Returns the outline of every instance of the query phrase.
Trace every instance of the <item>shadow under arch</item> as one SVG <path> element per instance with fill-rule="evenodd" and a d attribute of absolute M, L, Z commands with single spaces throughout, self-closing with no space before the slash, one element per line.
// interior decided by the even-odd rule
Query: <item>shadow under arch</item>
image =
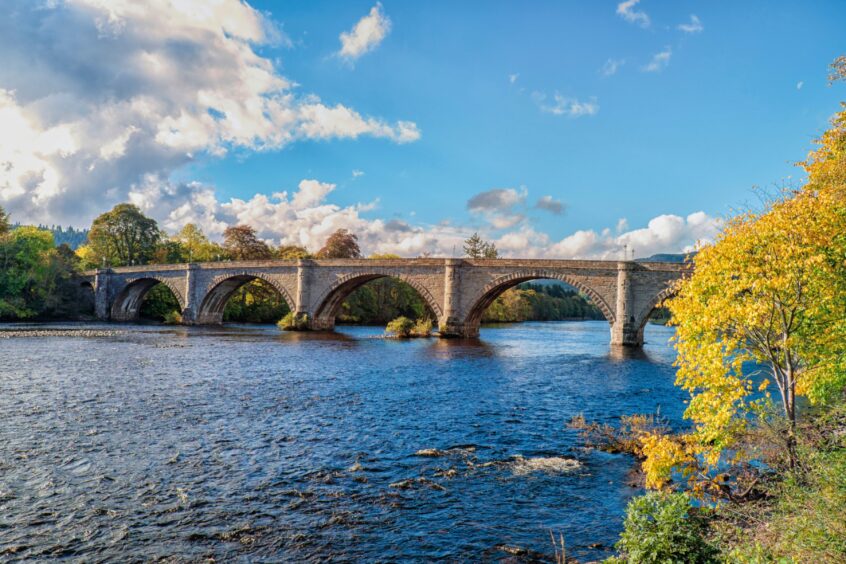
<path fill-rule="evenodd" d="M 381 272 L 352 273 L 341 277 L 317 300 L 318 305 L 315 311 L 311 328 L 321 330 L 330 330 L 334 328 L 336 318 L 340 312 L 343 301 L 357 289 L 371 281 L 384 278 L 391 278 L 402 282 L 412 287 L 422 299 L 428 310 L 434 317 L 433 321 L 437 322 L 442 316 L 442 310 L 440 306 L 428 290 L 418 282 L 410 278 L 395 273 Z"/>
<path fill-rule="evenodd" d="M 615 323 L 615 315 L 608 303 L 594 290 L 575 277 L 566 274 L 554 272 L 535 271 L 528 273 L 514 273 L 500 277 L 487 284 L 479 294 L 474 303 L 470 308 L 464 320 L 465 331 L 472 336 L 478 336 L 482 316 L 489 306 L 502 294 L 507 290 L 525 282 L 547 279 L 563 282 L 575 288 L 589 299 L 591 303 L 599 309 L 610 325 Z"/>
<path fill-rule="evenodd" d="M 75 290 L 76 298 L 76 302 L 74 305 L 77 317 L 94 317 L 95 313 L 96 291 L 95 287 L 92 281 L 83 279 L 78 284 Z"/>
<path fill-rule="evenodd" d="M 160 284 L 167 287 L 178 303 L 181 311 L 185 309 L 185 301 L 180 291 L 171 285 L 170 281 L 153 277 L 145 277 L 137 279 L 128 280 L 115 298 L 111 306 L 110 318 L 115 321 L 134 321 L 138 319 L 143 301 L 148 292 Z"/>
<path fill-rule="evenodd" d="M 286 288 L 271 277 L 258 273 L 243 272 L 218 276 L 212 280 L 204 296 L 196 317 L 198 324 L 222 324 L 224 311 L 229 298 L 239 289 L 251 281 L 260 280 L 266 283 L 275 290 L 291 311 L 295 311 L 295 302 Z"/>

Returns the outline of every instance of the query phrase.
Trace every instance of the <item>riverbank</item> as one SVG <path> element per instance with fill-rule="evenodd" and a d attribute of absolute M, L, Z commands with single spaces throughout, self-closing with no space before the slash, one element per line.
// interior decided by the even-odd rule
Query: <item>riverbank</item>
<path fill-rule="evenodd" d="M 635 498 L 629 503 L 623 533 L 615 548 L 621 553 L 610 562 L 639 562 L 647 554 L 654 561 L 754 563 L 775 562 L 846 562 L 846 441 L 846 404 L 840 403 L 824 409 L 817 409 L 803 414 L 796 428 L 796 462 L 791 465 L 784 448 L 785 429 L 770 421 L 760 421 L 749 430 L 743 441 L 743 450 L 758 453 L 753 463 L 727 467 L 714 481 L 693 486 L 680 476 L 678 481 L 661 491 L 654 491 Z M 597 437 L 597 429 L 594 425 L 588 432 Z M 627 434 L 624 428 L 613 439 Z M 603 438 L 610 436 L 601 429 Z"/>
<path fill-rule="evenodd" d="M 45 337 L 64 337 L 95 338 L 112 337 L 122 335 L 127 332 L 123 330 L 109 330 L 77 329 L 10 329 L 0 328 L 0 339 L 22 338 Z"/>

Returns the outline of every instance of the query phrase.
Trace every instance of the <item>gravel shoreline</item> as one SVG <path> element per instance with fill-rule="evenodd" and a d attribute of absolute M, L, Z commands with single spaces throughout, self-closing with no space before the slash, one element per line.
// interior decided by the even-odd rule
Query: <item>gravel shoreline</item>
<path fill-rule="evenodd" d="M 38 337 L 80 337 L 84 338 L 95 337 L 111 337 L 124 334 L 127 331 L 107 330 L 75 329 L 33 329 L 29 330 L 25 329 L 6 330 L 0 329 L 0 339 Z"/>

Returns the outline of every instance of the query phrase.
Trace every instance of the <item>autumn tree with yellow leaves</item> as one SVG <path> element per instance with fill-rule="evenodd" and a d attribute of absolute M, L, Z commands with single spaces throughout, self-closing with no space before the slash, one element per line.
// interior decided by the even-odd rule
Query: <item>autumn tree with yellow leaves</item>
<path fill-rule="evenodd" d="M 642 437 L 647 485 L 659 488 L 669 480 L 673 469 L 695 466 L 714 469 L 728 448 L 737 456 L 737 441 L 750 420 L 749 415 L 767 404 L 772 383 L 787 425 L 784 436 L 791 463 L 795 462 L 796 397 L 805 396 L 813 403 L 824 402 L 841 394 L 846 382 L 846 104 L 802 166 L 808 177 L 802 188 L 786 193 L 759 212 L 747 212 L 729 220 L 714 244 L 703 246 L 695 257 L 695 273 L 679 284 L 677 296 L 668 303 L 676 326 L 677 384 L 692 394 L 684 416 L 694 423 L 690 433 L 681 437 L 653 434 Z"/>

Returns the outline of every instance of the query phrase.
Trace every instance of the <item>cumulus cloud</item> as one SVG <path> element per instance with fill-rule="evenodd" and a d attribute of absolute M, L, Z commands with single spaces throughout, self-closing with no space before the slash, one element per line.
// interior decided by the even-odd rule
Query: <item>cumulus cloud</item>
<path fill-rule="evenodd" d="M 680 24 L 676 28 L 686 33 L 693 34 L 702 32 L 704 28 L 699 18 L 695 14 L 691 14 L 689 22 Z"/>
<path fill-rule="evenodd" d="M 335 188 L 334 184 L 312 179 L 303 180 L 291 196 L 286 190 L 271 195 L 257 194 L 248 199 L 231 198 L 227 201 L 219 201 L 213 188 L 196 182 L 175 183 L 149 175 L 130 195 L 131 201 L 159 220 L 161 225 L 173 233 L 189 222 L 196 223 L 213 238 L 219 239 L 227 225 L 246 223 L 255 227 L 260 237 L 274 244 L 301 245 L 313 250 L 319 249 L 331 233 L 342 228 L 357 234 L 364 254 L 392 253 L 408 257 L 430 254 L 434 256 L 450 256 L 474 230 L 495 242 L 504 257 L 620 259 L 626 246 L 641 258 L 658 253 L 688 252 L 694 249 L 697 241 L 710 242 L 722 226 L 722 221 L 700 211 L 684 217 L 670 214 L 654 217 L 644 227 L 630 229 L 625 219 L 619 220 L 615 229 L 579 230 L 557 240 L 529 225 L 517 211 L 525 202 L 526 192 L 512 189 L 492 190 L 493 194 L 479 199 L 475 209 L 491 221 L 483 228 L 456 225 L 445 221 L 438 224 L 415 224 L 396 218 L 388 220 L 367 217 L 376 207 L 376 202 L 342 206 L 326 201 Z"/>
<path fill-rule="evenodd" d="M 515 84 L 519 77 L 519 73 L 515 73 L 513 74 L 509 74 L 508 79 L 510 84 Z"/>
<path fill-rule="evenodd" d="M 357 169 L 352 170 L 352 174 L 353 178 L 357 178 L 365 175 L 365 172 L 361 170 Z"/>
<path fill-rule="evenodd" d="M 697 242 L 707 243 L 713 240 L 722 225 L 722 221 L 700 211 L 684 217 L 673 215 L 660 215 L 650 220 L 646 227 L 614 233 L 611 229 L 593 230 L 579 230 L 557 241 L 553 241 L 547 234 L 539 232 L 526 225 L 514 232 L 507 233 L 496 240 L 497 246 L 508 256 L 544 258 L 585 258 L 613 260 L 623 258 L 624 249 L 634 250 L 637 257 L 646 257 L 660 253 L 670 253 L 689 252 L 695 249 Z M 617 228 L 627 229 L 627 224 L 621 221 Z"/>
<path fill-rule="evenodd" d="M 559 200 L 554 199 L 551 195 L 547 195 L 540 198 L 535 205 L 536 208 L 547 211 L 556 215 L 562 214 L 564 210 L 564 204 Z"/>
<path fill-rule="evenodd" d="M 649 63 L 642 67 L 642 70 L 646 72 L 659 72 L 668 66 L 672 55 L 671 47 L 667 46 L 665 49 L 653 55 L 653 56 Z"/>
<path fill-rule="evenodd" d="M 311 179 L 305 179 L 300 182 L 298 186 L 298 190 L 294 195 L 291 201 L 293 209 L 305 209 L 316 205 L 322 202 L 329 193 L 335 189 L 336 185 L 331 183 L 326 183 Z"/>
<path fill-rule="evenodd" d="M 339 37 L 342 46 L 337 55 L 348 60 L 354 60 L 377 47 L 389 33 L 391 25 L 390 19 L 383 13 L 381 4 L 377 3 L 366 16 L 362 17 L 349 32 L 342 32 Z"/>
<path fill-rule="evenodd" d="M 804 83 L 803 81 L 799 81 L 798 83 L 797 81 L 796 88 L 797 90 L 801 90 L 804 85 Z"/>
<path fill-rule="evenodd" d="M 272 61 L 258 54 L 257 47 L 280 41 L 281 34 L 266 17 L 240 0 L 117 2 L 90 0 L 40 3 L 12 0 L 0 22 L 0 51 L 5 55 L 0 70 L 0 192 L 3 205 L 21 221 L 86 223 L 105 208 L 149 188 L 150 178 L 168 178 L 171 173 L 204 155 L 224 155 L 233 150 L 263 151 L 278 149 L 297 141 L 311 139 L 353 139 L 363 136 L 380 137 L 396 143 L 415 142 L 421 135 L 416 123 L 403 120 L 392 122 L 370 116 L 338 103 L 326 104 L 318 96 L 300 93 L 296 85 L 277 72 Z"/>
<path fill-rule="evenodd" d="M 636 24 L 644 28 L 648 28 L 651 22 L 649 16 L 644 11 L 635 9 L 640 0 L 625 0 L 617 5 L 616 13 L 621 17 L 628 22 Z"/>
<path fill-rule="evenodd" d="M 551 103 L 547 101 L 547 95 L 541 92 L 533 92 L 533 99 L 542 112 L 560 116 L 561 115 L 573 118 L 584 116 L 591 116 L 597 114 L 599 110 L 599 104 L 594 96 L 587 101 L 581 101 L 575 98 L 567 97 L 563 96 L 556 92 Z"/>

